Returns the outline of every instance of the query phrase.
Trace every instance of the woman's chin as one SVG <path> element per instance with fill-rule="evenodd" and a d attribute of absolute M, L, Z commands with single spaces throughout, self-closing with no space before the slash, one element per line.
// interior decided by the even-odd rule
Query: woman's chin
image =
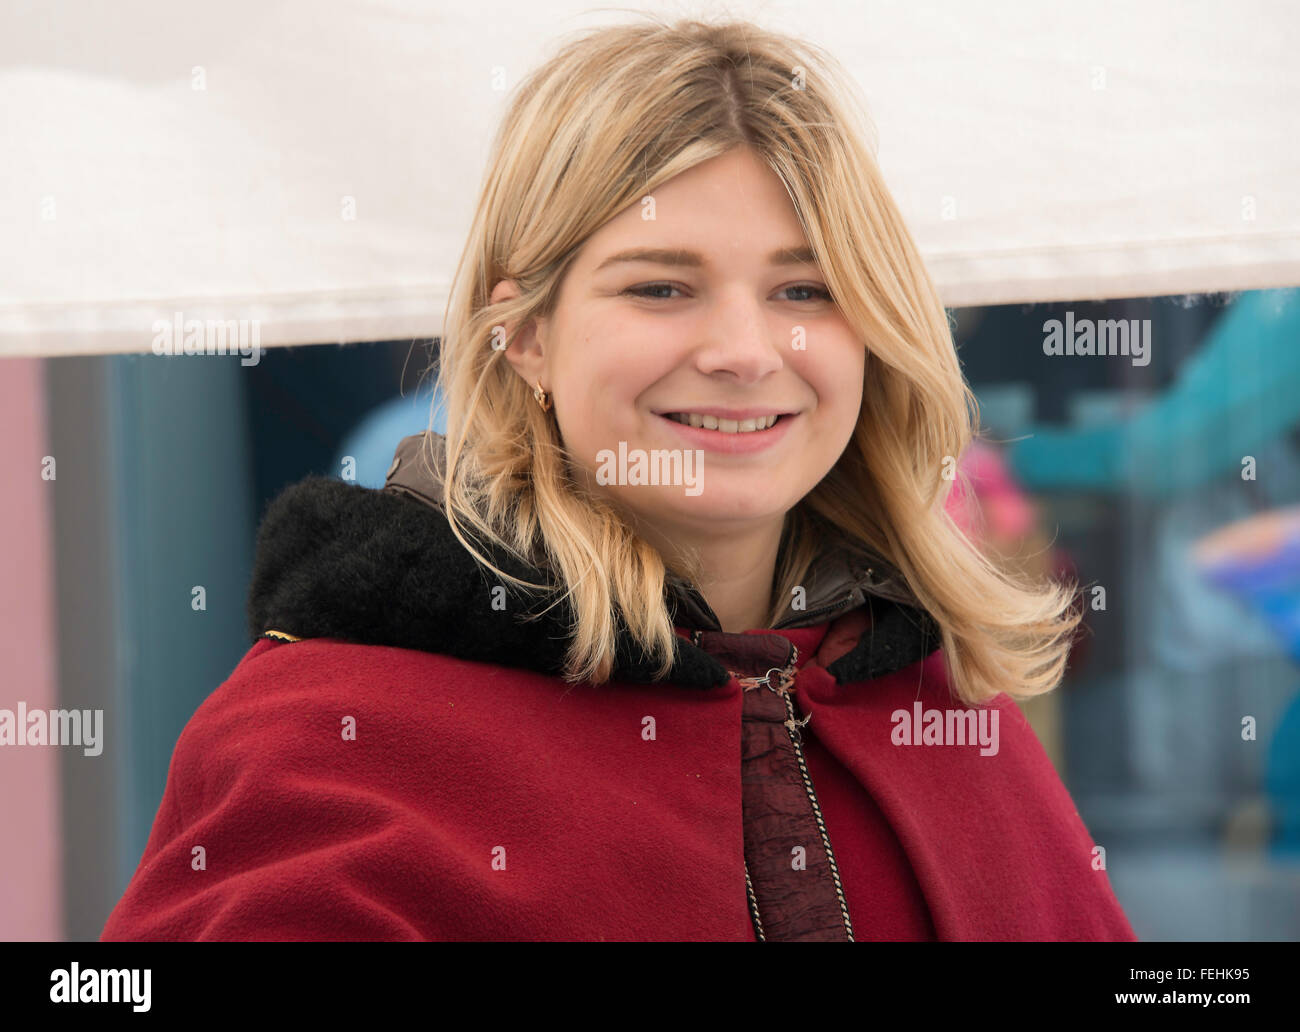
<path fill-rule="evenodd" d="M 648 495 L 622 496 L 625 505 L 631 506 L 646 519 L 669 521 L 690 525 L 704 531 L 711 525 L 725 526 L 748 522 L 757 524 L 783 519 L 788 509 L 774 506 L 771 495 L 748 490 L 729 491 L 721 486 L 717 488 L 707 488 L 697 496 L 685 496 L 680 487 L 650 489 L 657 492 L 652 502 Z"/>

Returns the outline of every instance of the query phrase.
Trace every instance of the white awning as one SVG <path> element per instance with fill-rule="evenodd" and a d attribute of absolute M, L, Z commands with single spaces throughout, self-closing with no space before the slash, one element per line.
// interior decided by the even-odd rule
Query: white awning
<path fill-rule="evenodd" d="M 255 320 L 263 346 L 436 335 L 490 138 L 513 85 L 545 57 L 558 35 L 628 17 L 579 3 L 482 2 L 463 7 L 403 0 L 231 0 L 218 6 L 138 0 L 127 3 L 9 4 L 0 11 L 0 355 L 149 351 L 159 319 Z M 1300 33 L 1300 8 L 1284 0 L 1062 4 L 1017 0 L 977 5 L 957 0 L 902 4 L 875 0 L 728 5 L 726 9 L 827 46 L 858 77 L 878 130 L 881 165 L 949 306 L 1241 290 L 1300 284 L 1300 78 L 1293 50 Z"/>

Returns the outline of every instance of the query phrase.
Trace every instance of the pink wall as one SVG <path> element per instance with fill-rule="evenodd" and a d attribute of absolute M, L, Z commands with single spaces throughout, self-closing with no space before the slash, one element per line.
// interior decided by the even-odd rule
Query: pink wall
<path fill-rule="evenodd" d="M 51 518 L 53 483 L 41 479 L 42 457 L 48 452 L 42 359 L 0 359 L 0 542 L 0 707 L 16 712 L 19 699 L 26 702 L 28 710 L 58 708 L 57 693 Z M 57 940 L 63 938 L 59 758 L 58 747 L 0 746 L 0 940 Z"/>

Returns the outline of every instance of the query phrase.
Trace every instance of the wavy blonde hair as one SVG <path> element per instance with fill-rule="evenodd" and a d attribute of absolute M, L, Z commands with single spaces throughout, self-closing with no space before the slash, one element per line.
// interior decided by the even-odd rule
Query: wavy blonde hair
<path fill-rule="evenodd" d="M 1004 692 L 1025 698 L 1053 689 L 1062 677 L 1075 627 L 1074 586 L 1015 578 L 982 556 L 944 511 L 958 460 L 978 426 L 978 406 L 960 371 L 946 311 L 874 160 L 875 133 L 851 78 L 821 47 L 743 22 L 662 21 L 647 15 L 647 21 L 593 30 L 569 41 L 519 85 L 495 137 L 469 236 L 454 277 L 442 337 L 438 378 L 447 409 L 447 449 L 442 501 L 452 530 L 479 562 L 521 589 L 546 588 L 571 604 L 573 635 L 563 676 L 569 682 L 610 680 L 620 622 L 665 677 L 678 642 L 665 596 L 666 562 L 608 502 L 584 492 L 572 475 L 557 427 L 503 353 L 529 319 L 552 312 L 571 261 L 586 240 L 616 214 L 680 173 L 740 145 L 753 148 L 783 181 L 838 306 L 867 348 L 863 401 L 855 432 L 835 468 L 788 513 L 772 592 L 770 626 L 781 618 L 829 530 L 868 548 L 892 563 L 939 626 L 952 691 L 968 705 Z M 485 541 L 549 572 L 555 582 L 541 586 L 503 572 L 479 549 Z M 505 279 L 516 281 L 519 297 L 491 304 L 493 286 Z"/>

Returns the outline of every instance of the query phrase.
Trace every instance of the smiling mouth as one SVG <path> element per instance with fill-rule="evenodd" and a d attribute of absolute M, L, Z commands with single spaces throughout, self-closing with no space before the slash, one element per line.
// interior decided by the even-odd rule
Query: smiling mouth
<path fill-rule="evenodd" d="M 718 431 L 723 433 L 734 434 L 752 433 L 769 429 L 783 418 L 787 418 L 787 414 L 774 414 L 741 420 L 728 419 L 694 413 L 685 413 L 670 412 L 662 413 L 663 417 L 692 427 Z"/>

